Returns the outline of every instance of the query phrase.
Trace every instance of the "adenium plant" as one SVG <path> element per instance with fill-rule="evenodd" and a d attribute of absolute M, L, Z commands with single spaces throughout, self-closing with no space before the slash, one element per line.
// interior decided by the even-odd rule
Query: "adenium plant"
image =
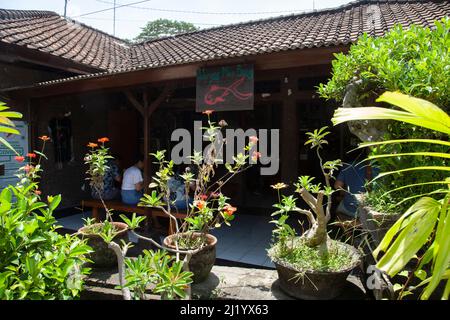
<path fill-rule="evenodd" d="M 173 204 L 170 199 L 169 179 L 175 177 L 173 160 L 165 160 L 165 151 L 159 151 L 153 154 L 159 167 L 149 187 L 153 189 L 150 194 L 145 194 L 138 205 L 157 208 L 163 211 L 173 222 L 175 226 L 175 245 L 178 251 L 180 246 L 185 249 L 197 249 L 206 244 L 205 235 L 215 228 L 219 227 L 223 224 L 229 225 L 234 218 L 237 208 L 230 203 L 230 199 L 222 191 L 223 186 L 238 174 L 247 169 L 251 164 L 247 163 L 250 158 L 254 163 L 261 155 L 255 149 L 258 139 L 255 135 L 249 138 L 249 142 L 242 151 L 233 157 L 234 164 L 225 163 L 226 174 L 216 179 L 215 174 L 222 162 L 221 155 L 225 141 L 221 137 L 221 131 L 227 124 L 223 119 L 217 123 L 211 120 L 212 109 L 202 112 L 208 116 L 207 126 L 203 128 L 205 138 L 210 143 L 204 154 L 195 150 L 190 158 L 195 170 L 188 168 L 179 176 L 184 180 L 185 190 L 185 195 L 189 195 L 193 200 L 190 204 L 186 196 L 187 216 L 180 226 L 173 213 Z"/>
<path fill-rule="evenodd" d="M 313 248 L 317 247 L 322 255 L 326 256 L 328 252 L 327 241 L 328 243 L 327 224 L 331 217 L 331 197 L 334 191 L 331 186 L 330 181 L 335 170 L 342 165 L 341 160 L 328 161 L 324 162 L 319 151 L 328 143 L 324 138 L 331 132 L 327 131 L 327 126 L 307 133 L 309 139 L 304 143 L 316 152 L 325 181 L 325 185 L 318 183 L 314 183 L 314 178 L 309 176 L 299 176 L 295 191 L 306 203 L 311 209 L 304 209 L 297 206 L 297 199 L 294 195 L 286 196 L 280 194 L 280 190 L 288 186 L 282 182 L 271 186 L 279 192 L 278 193 L 279 202 L 273 206 L 277 209 L 271 216 L 278 216 L 278 219 L 272 221 L 277 227 L 274 231 L 278 242 L 281 246 L 285 246 L 288 240 L 296 236 L 296 231 L 286 223 L 291 211 L 306 215 L 310 228 L 301 236 L 307 246 Z"/>

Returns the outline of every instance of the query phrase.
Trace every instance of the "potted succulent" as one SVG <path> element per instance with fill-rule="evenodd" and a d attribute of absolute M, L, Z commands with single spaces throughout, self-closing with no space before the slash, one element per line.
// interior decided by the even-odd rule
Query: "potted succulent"
<path fill-rule="evenodd" d="M 214 264 L 216 256 L 216 247 L 217 239 L 209 233 L 213 228 L 218 228 L 224 224 L 229 225 L 232 220 L 237 209 L 230 204 L 230 199 L 222 193 L 222 187 L 236 175 L 250 166 L 247 161 L 255 163 L 261 154 L 254 150 L 258 140 L 256 136 L 250 137 L 249 142 L 240 153 L 233 157 L 234 164 L 225 163 L 226 173 L 221 177 L 216 179 L 215 174 L 220 163 L 219 155 L 225 142 L 221 139 L 222 129 L 228 124 L 223 120 L 216 124 L 210 120 L 211 110 L 207 110 L 203 113 L 208 116 L 208 125 L 205 129 L 205 135 L 210 143 L 204 157 L 201 152 L 194 151 L 191 161 L 194 167 L 193 169 L 188 168 L 178 177 L 183 180 L 186 198 L 187 216 L 180 225 L 177 220 L 172 214 L 173 204 L 170 198 L 171 191 L 169 187 L 170 180 L 176 177 L 174 173 L 174 163 L 165 159 L 165 151 L 159 151 L 153 154 L 159 166 L 159 170 L 153 178 L 150 187 L 154 190 L 149 194 L 144 194 L 139 205 L 158 208 L 171 218 L 175 226 L 175 233 L 166 237 L 163 242 L 165 247 L 174 250 L 196 250 L 189 261 L 189 268 L 193 273 L 193 283 L 201 282 L 207 278 Z"/>
<path fill-rule="evenodd" d="M 327 142 L 324 138 L 329 133 L 325 127 L 306 134 L 309 138 L 305 145 L 311 145 L 311 149 L 315 149 L 326 184 L 314 183 L 314 178 L 307 176 L 300 176 L 296 185 L 296 192 L 311 209 L 303 209 L 297 205 L 297 199 L 294 195 L 286 196 L 280 194 L 280 190 L 288 186 L 282 183 L 271 186 L 278 190 L 279 202 L 273 206 L 278 210 L 271 215 L 278 218 L 272 221 L 276 226 L 274 233 L 274 243 L 268 251 L 268 255 L 274 263 L 278 273 L 281 289 L 291 296 L 302 299 L 331 299 L 338 296 L 346 283 L 346 278 L 353 269 L 360 264 L 361 254 L 353 247 L 345 243 L 330 239 L 327 233 L 327 224 L 330 220 L 331 198 L 334 191 L 329 183 L 333 173 L 341 164 L 340 160 L 322 162 L 320 151 Z M 286 222 L 291 211 L 305 215 L 309 222 L 309 229 L 299 236 L 294 228 Z"/>
<path fill-rule="evenodd" d="M 88 243 L 94 250 L 90 257 L 95 267 L 112 267 L 116 265 L 117 261 L 114 252 L 110 249 L 105 241 L 106 238 L 115 238 L 115 241 L 126 240 L 128 236 L 128 227 L 126 223 L 113 221 L 111 209 L 110 211 L 106 205 L 102 197 L 103 181 L 105 174 L 109 168 L 107 165 L 109 159 L 113 158 L 109 153 L 109 149 L 104 145 L 110 140 L 106 137 L 98 138 L 98 143 L 91 142 L 88 144 L 89 150 L 84 158 L 85 162 L 88 166 L 86 173 L 90 186 L 97 192 L 106 212 L 106 217 L 105 221 L 101 222 L 89 218 L 85 220 L 85 225 L 77 231 L 82 238 L 87 238 Z"/>

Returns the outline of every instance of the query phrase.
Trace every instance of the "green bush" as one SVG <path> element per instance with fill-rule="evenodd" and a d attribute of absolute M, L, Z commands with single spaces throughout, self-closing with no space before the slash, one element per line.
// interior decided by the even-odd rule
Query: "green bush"
<path fill-rule="evenodd" d="M 36 153 L 31 153 L 27 155 L 29 162 L 19 170 L 19 181 L 17 185 L 4 188 L 0 194 L 0 300 L 23 299 L 72 299 L 79 296 L 83 282 L 82 276 L 89 270 L 82 265 L 88 260 L 86 256 L 91 250 L 84 241 L 73 235 L 61 235 L 56 232 L 57 227 L 53 212 L 61 202 L 61 196 L 47 197 L 47 202 L 41 201 L 38 185 L 35 181 L 39 178 L 40 166 L 40 160 L 33 164 L 32 159 L 36 158 Z M 19 155 L 15 158 L 20 162 L 24 161 L 25 157 Z"/>
<path fill-rule="evenodd" d="M 362 94 L 374 91 L 376 97 L 385 91 L 399 91 L 420 98 L 424 98 L 443 108 L 447 108 L 450 104 L 450 39 L 449 35 L 450 27 L 450 18 L 447 17 L 435 22 L 435 30 L 414 25 L 405 30 L 401 25 L 397 25 L 383 37 L 370 37 L 366 34 L 360 37 L 356 45 L 352 45 L 348 54 L 339 53 L 335 55 L 336 59 L 332 62 L 332 77 L 327 84 L 321 84 L 318 89 L 321 96 L 328 99 L 343 100 L 347 86 L 355 77 L 363 81 L 360 90 Z"/>
<path fill-rule="evenodd" d="M 351 83 L 358 83 L 358 98 L 364 107 L 368 100 L 373 105 L 371 99 L 387 91 L 399 91 L 406 94 L 425 99 L 437 105 L 446 111 L 450 103 L 450 38 L 450 19 L 446 17 L 434 23 L 434 30 L 414 25 L 407 29 L 398 24 L 383 37 L 370 37 L 365 34 L 352 46 L 347 54 L 339 53 L 332 64 L 333 68 L 332 77 L 326 84 L 321 84 L 318 91 L 322 97 L 342 101 L 345 95 L 347 86 Z M 415 201 L 410 197 L 433 191 L 433 186 L 425 185 L 402 189 L 388 195 L 384 195 L 386 190 L 391 190 L 403 185 L 417 184 L 423 181 L 441 180 L 446 177 L 441 171 L 413 172 L 407 175 L 393 175 L 387 176 L 371 185 L 372 191 L 368 193 L 366 200 L 375 210 L 394 213 L 405 211 Z M 446 160 L 425 156 L 399 156 L 388 158 L 379 158 L 374 164 L 383 172 L 405 169 L 412 166 L 446 166 Z M 414 138 L 442 138 L 441 135 L 428 129 L 387 120 L 383 140 Z M 421 143 L 411 143 L 407 145 L 399 144 L 381 145 L 371 148 L 370 156 L 430 151 L 447 152 L 446 146 L 431 146 Z"/>

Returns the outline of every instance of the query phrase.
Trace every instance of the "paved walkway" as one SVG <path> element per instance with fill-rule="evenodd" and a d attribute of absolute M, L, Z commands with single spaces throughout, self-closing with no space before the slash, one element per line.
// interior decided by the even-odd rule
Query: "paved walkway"
<path fill-rule="evenodd" d="M 272 217 L 266 216 L 261 216 L 240 214 L 236 214 L 236 218 L 232 222 L 231 227 L 224 225 L 221 228 L 213 230 L 213 234 L 218 238 L 217 251 L 217 258 L 229 261 L 242 263 L 255 266 L 260 266 L 274 268 L 274 266 L 268 257 L 266 251 L 270 245 L 272 231 L 274 224 L 269 223 Z M 71 230 L 77 230 L 83 226 L 83 219 L 91 216 L 91 212 L 85 212 L 58 219 L 58 222 L 65 228 Z M 130 241 L 136 242 L 137 240 L 130 237 Z"/>

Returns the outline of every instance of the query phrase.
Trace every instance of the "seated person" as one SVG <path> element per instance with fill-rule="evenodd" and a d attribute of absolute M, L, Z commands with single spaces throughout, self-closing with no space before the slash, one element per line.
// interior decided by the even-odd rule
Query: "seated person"
<path fill-rule="evenodd" d="M 141 171 L 144 167 L 144 160 L 142 154 L 136 158 L 135 164 L 129 168 L 125 170 L 123 177 L 122 185 L 121 190 L 122 202 L 126 204 L 133 205 L 137 205 L 143 195 L 143 191 L 144 185 L 142 173 Z"/>
<path fill-rule="evenodd" d="M 119 189 L 115 187 L 115 182 L 121 183 L 122 178 L 119 172 L 119 168 L 116 159 L 109 159 L 106 164 L 108 168 L 103 178 L 103 191 L 102 189 L 99 196 L 96 189 L 92 188 L 91 192 L 91 196 L 95 199 L 100 199 L 100 194 L 103 200 L 110 200 L 117 199 L 119 195 Z"/>
<path fill-rule="evenodd" d="M 358 202 L 355 196 L 357 194 L 366 192 L 365 186 L 366 182 L 371 180 L 376 175 L 375 173 L 376 169 L 371 167 L 367 162 L 360 163 L 362 161 L 357 159 L 360 157 L 345 165 L 344 165 L 337 178 L 334 185 L 334 189 L 341 190 L 344 194 L 343 199 L 339 204 L 337 210 L 336 209 L 339 220 L 353 220 L 358 218 L 357 215 Z"/>
<path fill-rule="evenodd" d="M 169 179 L 168 183 L 169 191 L 170 189 L 170 194 L 171 206 L 177 210 L 177 211 L 182 210 L 186 210 L 188 205 L 188 204 L 192 203 L 192 199 L 186 193 L 186 188 L 184 180 L 182 179 L 180 175 L 182 171 L 181 167 L 179 172 L 175 173 L 175 175 Z M 192 188 L 193 184 L 189 187 Z"/>

